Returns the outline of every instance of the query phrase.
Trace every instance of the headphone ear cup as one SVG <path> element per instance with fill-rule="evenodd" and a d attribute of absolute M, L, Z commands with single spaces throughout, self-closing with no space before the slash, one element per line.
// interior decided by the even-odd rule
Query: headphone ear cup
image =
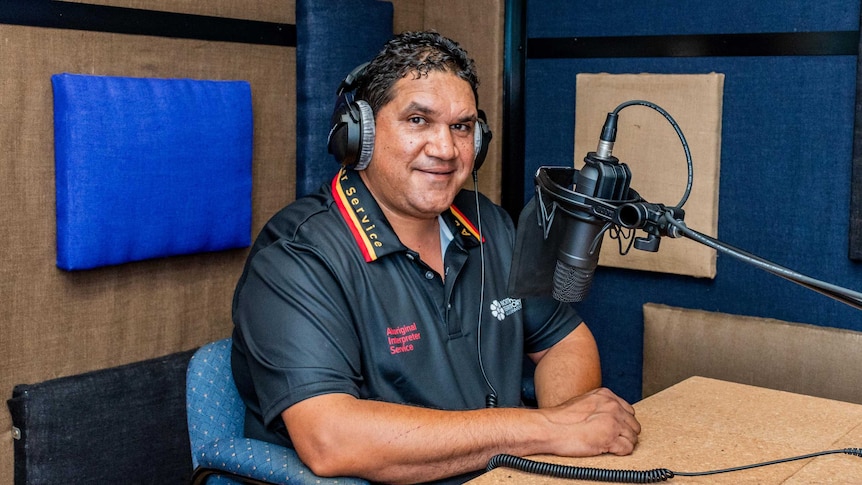
<path fill-rule="evenodd" d="M 485 120 L 485 113 L 481 110 L 479 110 L 479 115 L 474 132 L 474 160 L 473 171 L 478 171 L 485 159 L 492 138 L 492 134 Z"/>
<path fill-rule="evenodd" d="M 367 168 L 370 163 L 373 154 L 375 137 L 376 131 L 373 111 L 369 104 L 363 100 L 356 100 L 355 104 L 360 114 L 360 122 L 359 131 L 360 133 L 357 159 L 354 168 L 356 170 L 363 170 Z"/>
<path fill-rule="evenodd" d="M 373 112 L 369 104 L 362 100 L 348 102 L 346 96 L 341 96 L 332 117 L 332 126 L 328 139 L 328 150 L 342 166 L 357 170 L 364 170 L 370 162 L 373 151 L 375 132 L 374 117 Z"/>

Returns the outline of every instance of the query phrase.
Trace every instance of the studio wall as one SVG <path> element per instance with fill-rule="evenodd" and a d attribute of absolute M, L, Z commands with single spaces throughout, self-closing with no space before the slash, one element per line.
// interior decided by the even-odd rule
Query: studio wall
<path fill-rule="evenodd" d="M 251 83 L 254 131 L 253 148 L 252 238 L 272 214 L 295 198 L 296 182 L 296 108 L 295 47 L 30 26 L 0 21 L 0 202 L 0 306 L 0 390 L 9 398 L 14 386 L 111 367 L 187 350 L 230 335 L 230 300 L 247 252 L 243 249 L 150 260 L 78 272 L 66 272 L 56 268 L 51 74 L 64 72 L 115 76 L 245 80 Z M 456 1 L 395 0 L 395 31 L 433 28 L 460 41 L 477 61 L 482 79 L 481 98 L 496 134 L 501 132 L 500 80 L 502 76 L 502 43 L 503 1 L 484 0 L 467 5 Z M 92 0 L 73 3 L 149 10 L 291 25 L 295 23 L 294 1 L 268 0 L 253 2 L 226 0 L 202 2 L 187 0 Z M 11 424 L 8 411 L 0 412 L 0 483 L 12 483 L 13 465 Z M 500 162 L 497 137 L 480 176 L 482 191 L 499 199 Z"/>
<path fill-rule="evenodd" d="M 578 73 L 643 73 L 692 74 L 721 73 L 725 76 L 721 138 L 718 239 L 810 276 L 853 289 L 862 290 L 862 267 L 848 258 L 848 235 L 857 56 L 854 48 L 835 51 L 833 45 L 821 46 L 819 51 L 801 53 L 783 42 L 768 44 L 773 34 L 821 32 L 835 40 L 859 35 L 859 1 L 787 2 L 777 9 L 774 2 L 726 1 L 664 2 L 639 5 L 628 2 L 571 2 L 555 1 L 527 2 L 526 25 L 527 48 L 525 102 L 525 202 L 533 193 L 532 176 L 539 165 L 582 165 L 585 153 L 574 153 L 575 77 Z M 727 256 L 719 255 L 715 280 L 599 267 L 588 299 L 577 306 L 599 340 L 605 384 L 631 401 L 640 400 L 643 334 L 642 305 L 648 302 L 857 330 L 862 329 L 862 315 L 859 311 Z M 637 46 L 626 44 L 626 36 L 695 36 L 753 34 L 760 40 L 733 52 L 709 51 L 709 44 L 690 53 L 669 41 L 667 53 L 636 54 Z M 592 56 L 585 53 L 542 57 L 538 52 L 539 44 L 576 45 L 575 38 L 585 42 L 597 37 L 624 46 L 621 52 Z M 682 149 L 667 154 L 683 163 Z M 639 175 L 632 175 L 632 187 L 637 190 Z M 596 141 L 602 127 L 595 126 Z M 655 123 L 666 123 L 657 114 Z M 699 128 L 682 126 L 683 131 Z"/>

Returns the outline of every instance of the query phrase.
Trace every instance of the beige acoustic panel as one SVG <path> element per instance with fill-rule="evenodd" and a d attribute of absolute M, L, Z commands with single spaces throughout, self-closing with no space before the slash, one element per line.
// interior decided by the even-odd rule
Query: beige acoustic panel
<path fill-rule="evenodd" d="M 587 152 L 596 150 L 602 127 L 608 113 L 624 102 L 632 100 L 645 100 L 660 106 L 677 122 L 689 145 L 694 171 L 692 191 L 684 207 L 688 227 L 713 237 L 717 237 L 722 107 L 724 74 L 712 73 L 695 75 L 641 74 L 579 74 L 577 78 L 575 148 L 575 168 L 581 168 Z M 624 108 L 619 112 L 617 136 L 613 154 L 630 167 L 632 172 L 632 187 L 647 201 L 674 207 L 684 195 L 687 178 L 685 153 L 677 133 L 661 113 L 648 107 L 637 105 Z M 659 251 L 654 253 L 633 248 L 624 256 L 620 254 L 620 240 L 613 240 L 606 234 L 600 255 L 599 265 L 711 278 L 716 274 L 716 251 L 688 239 L 662 238 Z M 643 231 L 637 231 L 636 237 L 644 236 Z"/>
<path fill-rule="evenodd" d="M 643 306 L 644 321 L 643 396 L 648 396 L 695 375 L 843 401 L 862 403 L 862 351 L 862 332 L 748 316 L 743 316 L 674 307 L 648 303 Z"/>

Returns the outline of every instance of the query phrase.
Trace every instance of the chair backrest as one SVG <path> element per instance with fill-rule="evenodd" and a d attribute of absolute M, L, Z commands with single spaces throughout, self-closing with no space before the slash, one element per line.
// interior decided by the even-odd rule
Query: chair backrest
<path fill-rule="evenodd" d="M 184 410 L 183 384 L 192 351 L 185 351 L 156 358 L 31 384 L 20 384 L 13 387 L 12 398 L 7 401 L 14 429 L 8 443 L 14 450 L 14 483 L 19 485 L 54 483 L 127 483 L 134 480 L 141 483 L 180 484 L 187 483 L 192 471 L 186 452 L 189 447 Z"/>
<path fill-rule="evenodd" d="M 367 481 L 351 477 L 322 478 L 316 475 L 301 461 L 293 449 L 254 439 L 244 437 L 245 406 L 235 386 L 230 363 L 232 340 L 228 338 L 207 344 L 196 351 L 189 362 L 187 374 L 187 416 L 192 462 L 195 471 L 192 477 L 192 484 L 233 485 L 243 483 L 272 483 L 292 485 L 368 485 Z"/>
<path fill-rule="evenodd" d="M 186 399 L 187 405 L 187 415 L 193 467 L 198 467 L 198 451 L 215 438 L 243 437 L 245 407 L 234 384 L 230 362 L 232 340 L 228 338 L 206 344 L 196 351 L 190 360 L 187 373 Z"/>

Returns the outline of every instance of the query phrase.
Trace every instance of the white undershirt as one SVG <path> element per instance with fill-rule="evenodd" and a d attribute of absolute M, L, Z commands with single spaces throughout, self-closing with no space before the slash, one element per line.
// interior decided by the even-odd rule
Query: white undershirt
<path fill-rule="evenodd" d="M 445 254 L 449 244 L 454 238 L 454 236 L 443 219 L 442 216 L 438 216 L 439 227 L 440 235 L 441 251 L 441 255 L 445 258 Z"/>

